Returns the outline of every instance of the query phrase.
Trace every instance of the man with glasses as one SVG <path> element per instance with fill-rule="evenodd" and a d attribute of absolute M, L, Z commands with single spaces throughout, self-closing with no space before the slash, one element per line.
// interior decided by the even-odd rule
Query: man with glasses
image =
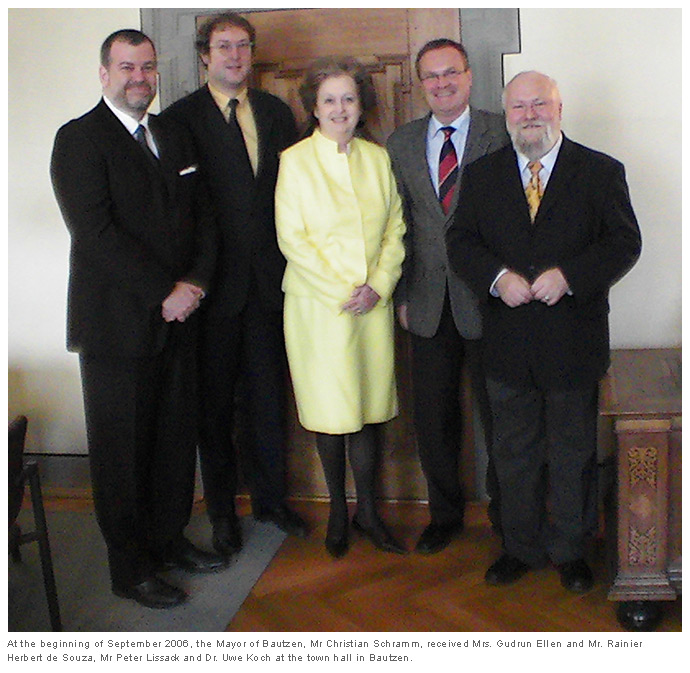
<path fill-rule="evenodd" d="M 254 516 L 261 521 L 271 521 L 290 535 L 306 536 L 305 523 L 286 506 L 285 443 L 285 363 L 281 284 L 285 261 L 278 248 L 274 220 L 274 193 L 280 152 L 296 140 L 296 123 L 288 106 L 276 97 L 248 86 L 253 60 L 255 29 L 242 15 L 224 12 L 200 26 L 195 47 L 207 71 L 207 84 L 169 107 L 161 116 L 181 121 L 193 134 L 214 203 L 220 239 L 219 259 L 213 285 L 202 311 L 200 456 L 205 498 L 213 528 L 213 546 L 221 553 L 228 556 L 240 550 L 243 541 L 234 503 L 238 481 L 238 466 L 234 443 L 240 426 L 244 476 L 249 480 Z M 236 425 L 234 409 L 239 390 L 245 414 Z"/>
<path fill-rule="evenodd" d="M 488 449 L 491 440 L 490 415 L 478 350 L 482 329 L 476 297 L 463 281 L 449 269 L 444 236 L 456 209 L 462 169 L 472 161 L 509 143 L 502 116 L 469 107 L 472 74 L 464 46 L 450 39 L 436 39 L 423 46 L 416 57 L 416 68 L 430 113 L 396 130 L 387 142 L 404 207 L 407 225 L 406 256 L 396 298 L 400 323 L 410 334 L 412 350 L 412 372 L 414 392 L 414 419 L 421 464 L 427 481 L 431 520 L 416 545 L 416 551 L 429 554 L 443 550 L 464 528 L 464 500 L 459 474 L 459 458 L 461 447 L 461 410 L 459 400 L 463 361 L 468 363 Z M 492 500 L 489 510 L 494 526 L 498 528 L 496 479 L 489 459 L 487 487 Z"/>
<path fill-rule="evenodd" d="M 640 254 L 641 239 L 622 164 L 609 156 L 574 142 L 561 133 L 562 100 L 556 82 L 542 73 L 526 72 L 516 75 L 504 89 L 504 108 L 512 145 L 475 162 L 465 171 L 456 218 L 447 231 L 448 256 L 452 269 L 466 279 L 481 298 L 485 330 L 485 367 L 495 432 L 494 457 L 501 493 L 501 516 L 504 530 L 502 555 L 486 571 L 485 582 L 500 586 L 515 582 L 528 571 L 552 562 L 558 569 L 563 587 L 578 594 L 590 590 L 595 579 L 585 557 L 590 537 L 597 529 L 597 447 L 598 383 L 609 367 L 609 288 L 633 266 Z"/>

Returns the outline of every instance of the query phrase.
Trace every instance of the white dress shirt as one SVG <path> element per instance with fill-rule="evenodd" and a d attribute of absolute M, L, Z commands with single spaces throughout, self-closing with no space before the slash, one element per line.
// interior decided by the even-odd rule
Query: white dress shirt
<path fill-rule="evenodd" d="M 143 126 L 148 147 L 156 157 L 160 156 L 154 139 L 148 126 L 149 118 L 148 113 L 145 113 L 141 120 L 137 120 L 128 114 L 120 110 L 104 95 L 103 99 L 113 113 L 118 118 L 128 131 L 133 136 L 139 125 Z"/>

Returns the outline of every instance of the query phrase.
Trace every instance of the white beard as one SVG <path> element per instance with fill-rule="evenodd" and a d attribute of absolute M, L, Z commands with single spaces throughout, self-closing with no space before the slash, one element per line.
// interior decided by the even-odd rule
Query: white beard
<path fill-rule="evenodd" d="M 520 135 L 521 129 L 513 127 L 509 129 L 509 134 L 514 148 L 532 161 L 536 161 L 548 153 L 551 148 L 555 145 L 558 137 L 555 137 L 553 126 L 549 124 L 544 124 L 542 128 L 544 132 L 539 139 L 530 142 Z"/>

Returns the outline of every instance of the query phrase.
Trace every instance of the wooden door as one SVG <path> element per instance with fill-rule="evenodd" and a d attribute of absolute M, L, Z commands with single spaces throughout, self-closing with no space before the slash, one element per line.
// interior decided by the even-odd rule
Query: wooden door
<path fill-rule="evenodd" d="M 353 56 L 366 65 L 372 75 L 377 94 L 378 114 L 367 127 L 382 144 L 396 127 L 426 113 L 427 109 L 414 73 L 414 60 L 419 49 L 427 40 L 443 37 L 460 40 L 459 13 L 456 9 L 316 9 L 263 11 L 243 13 L 256 28 L 257 40 L 254 62 L 253 85 L 275 94 L 289 104 L 299 122 L 303 124 L 308 120 L 298 95 L 298 88 L 306 69 L 315 58 L 323 56 Z M 426 485 L 419 463 L 412 419 L 412 386 L 410 374 L 408 336 L 399 328 L 396 333 L 397 376 L 401 415 L 386 425 L 382 461 L 381 496 L 390 500 L 426 500 Z M 291 397 L 288 424 L 289 449 L 288 466 L 290 496 L 298 497 L 327 497 L 327 491 L 312 433 L 307 432 L 298 424 L 294 402 Z M 462 401 L 466 428 L 462 458 L 463 481 L 468 495 L 474 494 L 474 447 L 469 394 L 463 392 Z M 355 495 L 352 477 L 348 474 L 348 495 Z M 207 16 L 198 16 L 197 23 L 206 20 Z"/>

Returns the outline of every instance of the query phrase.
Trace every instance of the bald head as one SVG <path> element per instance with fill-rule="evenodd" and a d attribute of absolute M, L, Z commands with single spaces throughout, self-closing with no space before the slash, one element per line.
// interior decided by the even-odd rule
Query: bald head
<path fill-rule="evenodd" d="M 503 101 L 506 118 L 506 125 L 515 149 L 532 160 L 539 159 L 549 152 L 560 138 L 562 103 L 557 83 L 551 78 L 539 72 L 530 71 L 518 74 L 506 85 L 503 96 Z"/>

